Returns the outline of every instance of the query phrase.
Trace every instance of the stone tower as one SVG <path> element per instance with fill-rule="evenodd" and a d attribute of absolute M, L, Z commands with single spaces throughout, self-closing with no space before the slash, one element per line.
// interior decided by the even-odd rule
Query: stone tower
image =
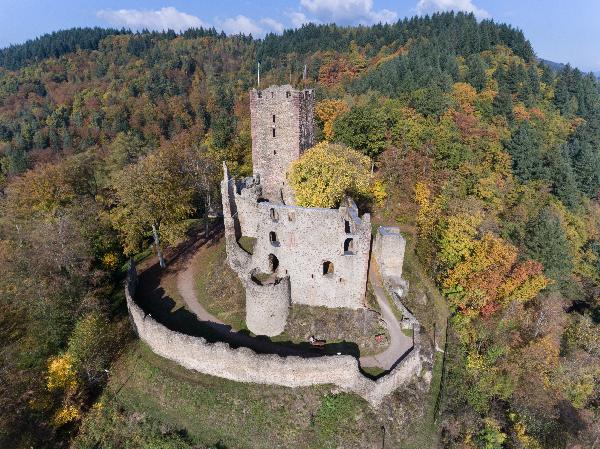
<path fill-rule="evenodd" d="M 253 171 L 255 176 L 258 175 L 263 189 L 262 196 L 272 202 L 288 204 L 294 204 L 293 192 L 289 185 L 287 180 L 290 164 L 301 156 L 303 152 L 313 146 L 314 142 L 313 118 L 314 112 L 314 94 L 312 89 L 296 90 L 290 84 L 281 86 L 272 86 L 263 90 L 251 90 L 250 97 Z"/>

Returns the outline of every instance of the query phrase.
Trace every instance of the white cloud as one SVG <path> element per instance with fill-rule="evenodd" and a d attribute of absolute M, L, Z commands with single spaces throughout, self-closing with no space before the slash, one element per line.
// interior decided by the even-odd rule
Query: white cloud
<path fill-rule="evenodd" d="M 228 34 L 251 34 L 254 36 L 259 36 L 264 34 L 265 32 L 254 20 L 247 17 L 243 15 L 238 15 L 232 18 L 228 18 L 220 22 L 221 28 Z"/>
<path fill-rule="evenodd" d="M 299 28 L 303 25 L 312 21 L 317 22 L 316 20 L 310 20 L 304 13 L 297 11 L 290 11 L 285 14 L 289 17 L 292 24 L 295 28 Z"/>
<path fill-rule="evenodd" d="M 484 9 L 480 8 L 473 4 L 473 0 L 420 0 L 416 6 L 417 13 L 424 14 L 432 13 L 438 11 L 460 11 L 471 12 L 479 19 L 485 19 L 490 17 L 490 14 Z"/>
<path fill-rule="evenodd" d="M 333 22 L 341 24 L 369 24 L 381 22 L 392 22 L 396 21 L 398 17 L 396 12 L 385 9 L 377 10 L 373 10 L 373 0 L 300 0 L 300 5 L 319 20 L 325 22 Z"/>
<path fill-rule="evenodd" d="M 271 18 L 263 18 L 259 21 L 272 31 L 276 33 L 277 34 L 279 34 L 283 33 L 284 29 L 284 25 L 282 23 L 275 20 Z"/>
<path fill-rule="evenodd" d="M 145 10 L 131 9 L 109 10 L 101 10 L 96 13 L 98 17 L 114 25 L 123 26 L 128 28 L 137 29 L 163 30 L 172 29 L 179 32 L 189 28 L 198 27 L 205 25 L 198 17 L 179 11 L 173 7 L 164 7 L 158 10 Z"/>

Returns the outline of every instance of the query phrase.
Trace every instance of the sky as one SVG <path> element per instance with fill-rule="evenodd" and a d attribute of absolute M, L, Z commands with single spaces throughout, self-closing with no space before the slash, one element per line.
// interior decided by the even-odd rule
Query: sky
<path fill-rule="evenodd" d="M 600 0 L 196 0 L 190 1 L 172 0 L 0 0 L 0 47 L 16 44 L 52 31 L 79 26 L 109 26 L 136 29 L 173 29 L 180 31 L 190 27 L 212 26 L 227 33 L 244 33 L 259 37 L 269 32 L 281 33 L 283 29 L 298 27 L 307 22 L 326 23 L 334 22 L 342 25 L 369 24 L 381 22 L 394 22 L 399 19 L 437 11 L 460 10 L 472 12 L 480 19 L 492 18 L 497 22 L 508 23 L 523 30 L 539 57 L 558 62 L 569 63 L 585 71 L 600 71 Z"/>

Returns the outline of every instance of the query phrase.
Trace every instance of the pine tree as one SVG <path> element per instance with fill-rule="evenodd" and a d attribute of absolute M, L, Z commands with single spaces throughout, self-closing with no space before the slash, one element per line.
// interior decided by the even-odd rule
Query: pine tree
<path fill-rule="evenodd" d="M 513 172 L 521 182 L 527 182 L 536 179 L 547 179 L 547 173 L 542 161 L 541 144 L 534 131 L 528 122 L 523 122 L 515 132 L 510 140 L 505 143 L 505 147 L 512 159 Z"/>
<path fill-rule="evenodd" d="M 501 89 L 498 93 L 494 99 L 493 104 L 494 113 L 506 117 L 510 121 L 512 121 L 514 117 L 513 110 L 513 103 L 512 96 L 508 89 Z"/>
<path fill-rule="evenodd" d="M 466 80 L 469 83 L 479 91 L 480 91 L 485 87 L 486 83 L 486 76 L 485 71 L 486 67 L 484 62 L 482 58 L 478 54 L 470 56 L 467 61 L 468 69 Z"/>
<path fill-rule="evenodd" d="M 545 156 L 544 161 L 546 166 L 548 178 L 552 185 L 552 193 L 564 203 L 567 207 L 572 208 L 576 207 L 579 203 L 579 193 L 575 174 L 563 147 L 561 147 L 548 152 Z"/>
<path fill-rule="evenodd" d="M 600 189 L 600 152 L 587 142 L 583 142 L 578 139 L 574 139 L 566 145 L 566 150 L 571 157 L 573 164 L 576 179 L 579 189 L 589 197 L 593 197 L 597 195 Z"/>
<path fill-rule="evenodd" d="M 570 275 L 573 268 L 573 262 L 570 247 L 563 227 L 558 216 L 549 207 L 545 207 L 537 217 L 530 222 L 527 228 L 527 236 L 525 242 L 526 251 L 528 256 L 535 260 L 539 261 L 544 266 L 544 270 L 547 276 L 557 281 L 565 281 Z"/>

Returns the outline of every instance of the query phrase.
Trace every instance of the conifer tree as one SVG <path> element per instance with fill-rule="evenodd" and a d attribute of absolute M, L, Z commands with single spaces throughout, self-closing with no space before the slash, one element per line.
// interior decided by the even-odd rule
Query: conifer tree
<path fill-rule="evenodd" d="M 539 140 L 528 122 L 523 122 L 515 132 L 510 140 L 504 144 L 512 159 L 513 172 L 521 182 L 527 182 L 536 179 L 546 179 L 546 171 L 542 161 L 541 144 Z"/>
<path fill-rule="evenodd" d="M 486 67 L 484 62 L 480 55 L 476 54 L 468 58 L 467 63 L 468 67 L 468 71 L 466 81 L 469 83 L 479 91 L 481 91 L 485 87 L 486 83 L 486 76 L 485 71 Z"/>
<path fill-rule="evenodd" d="M 538 216 L 529 223 L 525 243 L 527 255 L 533 259 L 539 261 L 544 266 L 544 270 L 547 276 L 559 282 L 567 279 L 573 268 L 573 262 L 569 245 L 565 231 L 558 216 L 552 211 L 550 207 L 545 207 Z"/>

